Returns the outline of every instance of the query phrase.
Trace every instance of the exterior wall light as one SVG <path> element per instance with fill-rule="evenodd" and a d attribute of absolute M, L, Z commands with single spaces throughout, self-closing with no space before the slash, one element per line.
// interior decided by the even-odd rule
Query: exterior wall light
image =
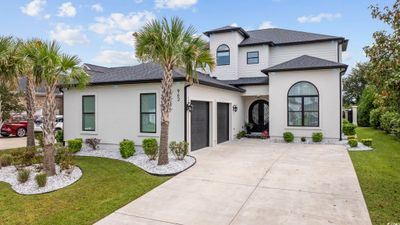
<path fill-rule="evenodd" d="M 237 105 L 233 105 L 233 111 L 236 112 L 237 112 L 238 108 Z"/>

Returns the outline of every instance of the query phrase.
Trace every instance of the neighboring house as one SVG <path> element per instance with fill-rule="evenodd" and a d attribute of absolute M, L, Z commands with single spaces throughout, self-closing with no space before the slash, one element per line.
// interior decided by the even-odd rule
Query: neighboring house
<path fill-rule="evenodd" d="M 210 50 L 217 62 L 215 70 L 209 75 L 198 72 L 199 83 L 188 87 L 185 81 L 185 73 L 179 70 L 174 71 L 173 101 L 170 122 L 169 141 L 188 140 L 192 151 L 208 146 L 214 146 L 222 142 L 234 139 L 237 133 L 244 129 L 245 121 L 254 124 L 252 131 L 256 133 L 268 130 L 271 138 L 282 138 L 283 131 L 293 132 L 296 137 L 311 137 L 313 132 L 322 132 L 326 139 L 336 140 L 341 139 L 341 78 L 347 67 L 342 61 L 342 52 L 346 50 L 348 41 L 342 37 L 317 34 L 275 28 L 250 31 L 246 31 L 239 27 L 228 26 L 205 32 L 209 38 Z M 103 144 L 117 144 L 124 138 L 134 140 L 138 146 L 144 138 L 151 137 L 160 138 L 160 103 L 162 68 L 156 64 L 147 63 L 134 66 L 109 68 L 87 64 L 83 66 L 91 77 L 91 83 L 85 90 L 71 89 L 64 89 L 64 101 L 65 139 L 80 137 L 85 138 L 95 137 L 101 139 Z"/>
<path fill-rule="evenodd" d="M 35 115 L 38 116 L 42 116 L 42 113 L 45 101 L 45 88 L 43 87 L 37 87 L 35 91 L 36 91 L 35 99 L 36 101 L 36 111 Z M 58 88 L 56 91 L 56 114 L 59 115 L 63 115 L 63 94 Z M 19 84 L 19 89 L 21 92 L 25 92 L 27 83 L 26 78 L 21 78 Z M 22 105 L 26 106 L 26 99 L 24 95 L 20 96 L 20 101 Z"/>

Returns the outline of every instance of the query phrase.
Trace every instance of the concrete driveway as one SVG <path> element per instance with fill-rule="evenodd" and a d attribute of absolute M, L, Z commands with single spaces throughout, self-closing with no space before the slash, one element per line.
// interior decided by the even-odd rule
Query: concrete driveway
<path fill-rule="evenodd" d="M 26 137 L 13 137 L 15 136 L 8 137 L 4 137 L 0 136 L 0 150 L 10 149 L 12 148 L 16 148 L 25 147 L 26 145 L 27 140 Z"/>
<path fill-rule="evenodd" d="M 197 164 L 187 171 L 173 178 L 141 197 L 125 206 L 98 222 L 97 224 L 139 225 L 168 224 L 208 225 L 241 224 L 261 225 L 276 224 L 316 225 L 323 224 L 357 225 L 361 224 L 366 225 L 371 223 L 364 199 L 354 170 L 349 155 L 343 146 L 327 145 L 273 144 L 260 140 L 242 140 L 225 143 L 213 148 L 204 149 L 193 153 L 197 160 Z"/>

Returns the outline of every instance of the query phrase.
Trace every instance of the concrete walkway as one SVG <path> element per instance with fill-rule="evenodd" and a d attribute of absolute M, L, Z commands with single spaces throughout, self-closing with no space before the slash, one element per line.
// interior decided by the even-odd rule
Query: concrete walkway
<path fill-rule="evenodd" d="M 27 141 L 26 137 L 13 137 L 15 136 L 8 137 L 4 137 L 0 136 L 0 150 L 4 150 L 7 149 L 25 147 L 27 142 Z"/>
<path fill-rule="evenodd" d="M 170 180 L 103 219 L 95 224 L 102 225 L 110 224 L 127 225 L 151 225 L 158 224 L 165 225 L 174 224 L 201 225 L 248 224 L 255 225 L 280 224 L 313 225 L 326 224 L 367 225 L 371 224 L 369 216 L 357 178 L 348 154 L 343 146 L 323 145 L 281 144 L 266 143 L 262 140 L 243 139 L 223 144 L 216 147 L 200 150 L 192 154 L 197 158 L 197 163 L 194 167 Z"/>

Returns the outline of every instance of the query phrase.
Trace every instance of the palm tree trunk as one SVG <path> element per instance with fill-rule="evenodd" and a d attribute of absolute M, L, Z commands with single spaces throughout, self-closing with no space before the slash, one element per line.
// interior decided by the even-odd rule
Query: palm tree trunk
<path fill-rule="evenodd" d="M 33 78 L 31 75 L 28 75 L 27 78 L 26 95 L 25 93 L 26 101 L 27 121 L 28 122 L 27 131 L 27 147 L 33 147 L 35 146 L 34 127 L 34 123 L 35 103 L 35 86 Z"/>
<path fill-rule="evenodd" d="M 45 172 L 50 176 L 55 175 L 55 145 L 54 147 L 55 141 L 55 112 L 56 108 L 55 95 L 56 84 L 50 84 L 46 88 L 46 97 L 43 110 L 43 123 L 44 145 L 44 157 L 43 164 Z"/>
<path fill-rule="evenodd" d="M 2 103 L 1 92 L 0 94 L 0 129 L 2 127 L 3 123 L 3 116 L 2 107 Z"/>
<path fill-rule="evenodd" d="M 158 162 L 158 165 L 163 165 L 168 164 L 168 149 L 169 127 L 169 114 L 172 109 L 172 88 L 173 82 L 172 71 L 172 67 L 168 66 L 164 68 L 164 74 L 162 82 L 161 108 L 161 123 L 160 146 Z"/>

